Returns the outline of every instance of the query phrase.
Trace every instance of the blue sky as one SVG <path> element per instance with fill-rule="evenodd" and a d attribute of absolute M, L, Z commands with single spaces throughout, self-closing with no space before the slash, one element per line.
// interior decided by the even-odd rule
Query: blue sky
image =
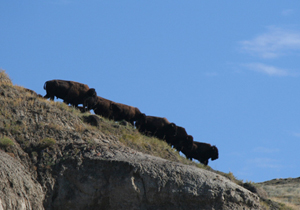
<path fill-rule="evenodd" d="M 258 182 L 277 178 L 300 177 L 299 159 L 300 133 L 300 71 L 299 67 L 300 47 L 300 1 L 238 1 L 233 2 L 193 0 L 189 1 L 154 1 L 46 0 L 10 1 L 0 0 L 0 68 L 5 70 L 15 84 L 29 88 L 45 96 L 44 82 L 53 79 L 73 80 L 87 84 L 96 89 L 98 95 L 118 102 L 138 107 L 143 112 L 149 115 L 165 117 L 170 121 L 186 128 L 187 132 L 193 136 L 195 141 L 206 142 L 219 147 L 219 159 L 208 164 L 213 168 L 225 172 L 231 172 L 240 180 Z"/>

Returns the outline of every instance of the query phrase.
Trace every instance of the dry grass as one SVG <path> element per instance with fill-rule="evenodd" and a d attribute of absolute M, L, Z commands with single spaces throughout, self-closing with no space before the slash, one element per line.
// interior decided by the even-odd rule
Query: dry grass
<path fill-rule="evenodd" d="M 192 161 L 188 160 L 182 156 L 174 149 L 164 141 L 156 138 L 143 135 L 139 132 L 134 127 L 129 124 L 125 126 L 113 121 L 103 118 L 101 122 L 102 122 L 98 131 L 106 135 L 112 135 L 116 136 L 119 140 L 121 142 L 126 146 L 143 153 L 163 158 L 169 160 L 189 165 L 193 165 L 197 167 L 206 169 L 211 170 L 210 166 L 205 166 L 199 163 Z"/>
<path fill-rule="evenodd" d="M 299 210 L 300 208 L 300 206 L 299 205 L 295 205 L 292 200 L 289 202 L 283 201 L 283 199 L 271 197 L 270 199 L 278 203 L 281 203 L 282 204 L 280 210 Z"/>
<path fill-rule="evenodd" d="M 271 199 L 277 202 L 279 202 L 283 203 L 292 208 L 296 209 L 300 209 L 300 183 L 296 184 L 295 182 L 293 185 L 284 185 L 284 184 L 279 186 L 273 185 L 263 186 L 263 188 L 267 191 L 270 198 Z"/>
<path fill-rule="evenodd" d="M 285 204 L 285 208 L 290 209 L 300 209 L 300 178 L 293 179 L 289 178 L 290 179 L 276 179 L 261 183 L 257 184 L 266 191 L 268 195 L 271 200 Z"/>
<path fill-rule="evenodd" d="M 1 69 L 0 70 L 0 83 L 5 84 L 12 85 L 11 79 L 9 77 L 6 73 L 5 70 Z"/>

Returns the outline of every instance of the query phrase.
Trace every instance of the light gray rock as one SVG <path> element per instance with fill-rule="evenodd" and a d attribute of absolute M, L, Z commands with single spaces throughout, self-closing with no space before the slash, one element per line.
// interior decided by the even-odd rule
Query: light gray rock
<path fill-rule="evenodd" d="M 12 209 L 17 210 L 39 210 L 44 209 L 43 204 L 44 197 L 44 193 L 40 185 L 36 180 L 32 179 L 31 175 L 25 167 L 15 158 L 0 150 L 0 210 L 8 210 Z"/>
<path fill-rule="evenodd" d="M 238 209 L 260 209 L 259 199 L 256 195 L 221 176 L 211 172 L 191 166 L 184 165 L 140 153 L 133 154 L 125 158 L 118 152 L 114 159 L 109 160 L 98 158 L 86 158 L 79 167 L 75 168 L 76 163 L 74 162 L 62 165 L 62 170 L 57 180 L 56 194 L 50 209 L 109 209 L 118 209 L 157 210 L 180 209 L 184 210 L 201 209 Z"/>

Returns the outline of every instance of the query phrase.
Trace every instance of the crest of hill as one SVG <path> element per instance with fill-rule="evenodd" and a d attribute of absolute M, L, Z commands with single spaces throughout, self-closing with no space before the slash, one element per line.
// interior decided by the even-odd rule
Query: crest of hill
<path fill-rule="evenodd" d="M 259 204 L 258 197 L 241 187 L 245 187 L 253 192 L 258 192 L 253 185 L 235 179 L 232 173 L 223 173 L 186 159 L 164 142 L 154 138 L 142 135 L 128 123 L 124 122 L 117 123 L 98 116 L 83 113 L 63 103 L 48 101 L 38 96 L 35 92 L 19 86 L 14 86 L 6 73 L 1 70 L 0 75 L 0 142 L 2 162 L 0 171 L 8 172 L 0 174 L 0 188 L 9 190 L 0 192 L 0 209 L 17 209 L 23 206 L 27 207 L 23 209 L 78 209 L 87 208 L 92 209 L 100 206 L 105 209 L 152 209 L 164 203 L 170 204 L 164 208 L 171 209 L 183 202 L 187 205 L 177 209 L 196 209 L 195 205 L 206 206 L 202 209 L 213 209 L 219 207 L 226 209 L 286 209 L 284 205 L 276 204 L 274 208 L 270 208 L 274 203 Z M 116 203 L 121 203 L 125 205 L 117 208 Z M 91 120 L 90 116 L 94 116 L 96 121 Z M 127 190 L 128 194 L 124 195 L 123 190 Z M 99 191 L 95 190 L 95 185 L 99 187 Z M 111 182 L 112 178 L 120 181 Z M 16 168 L 21 173 L 15 173 Z M 93 180 L 86 180 L 89 176 Z M 5 174 L 11 175 L 5 178 Z M 155 197 L 158 192 L 159 197 Z M 121 186 L 120 190 L 117 186 Z"/>

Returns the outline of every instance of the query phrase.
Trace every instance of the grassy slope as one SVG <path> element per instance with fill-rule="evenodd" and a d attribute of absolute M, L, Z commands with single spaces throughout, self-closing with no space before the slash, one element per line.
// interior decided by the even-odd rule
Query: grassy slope
<path fill-rule="evenodd" d="M 257 184 L 264 189 L 267 193 L 270 198 L 278 202 L 284 203 L 288 206 L 292 207 L 294 209 L 300 209 L 300 177 L 294 179 L 290 178 L 286 179 L 276 179 L 260 183 Z"/>

